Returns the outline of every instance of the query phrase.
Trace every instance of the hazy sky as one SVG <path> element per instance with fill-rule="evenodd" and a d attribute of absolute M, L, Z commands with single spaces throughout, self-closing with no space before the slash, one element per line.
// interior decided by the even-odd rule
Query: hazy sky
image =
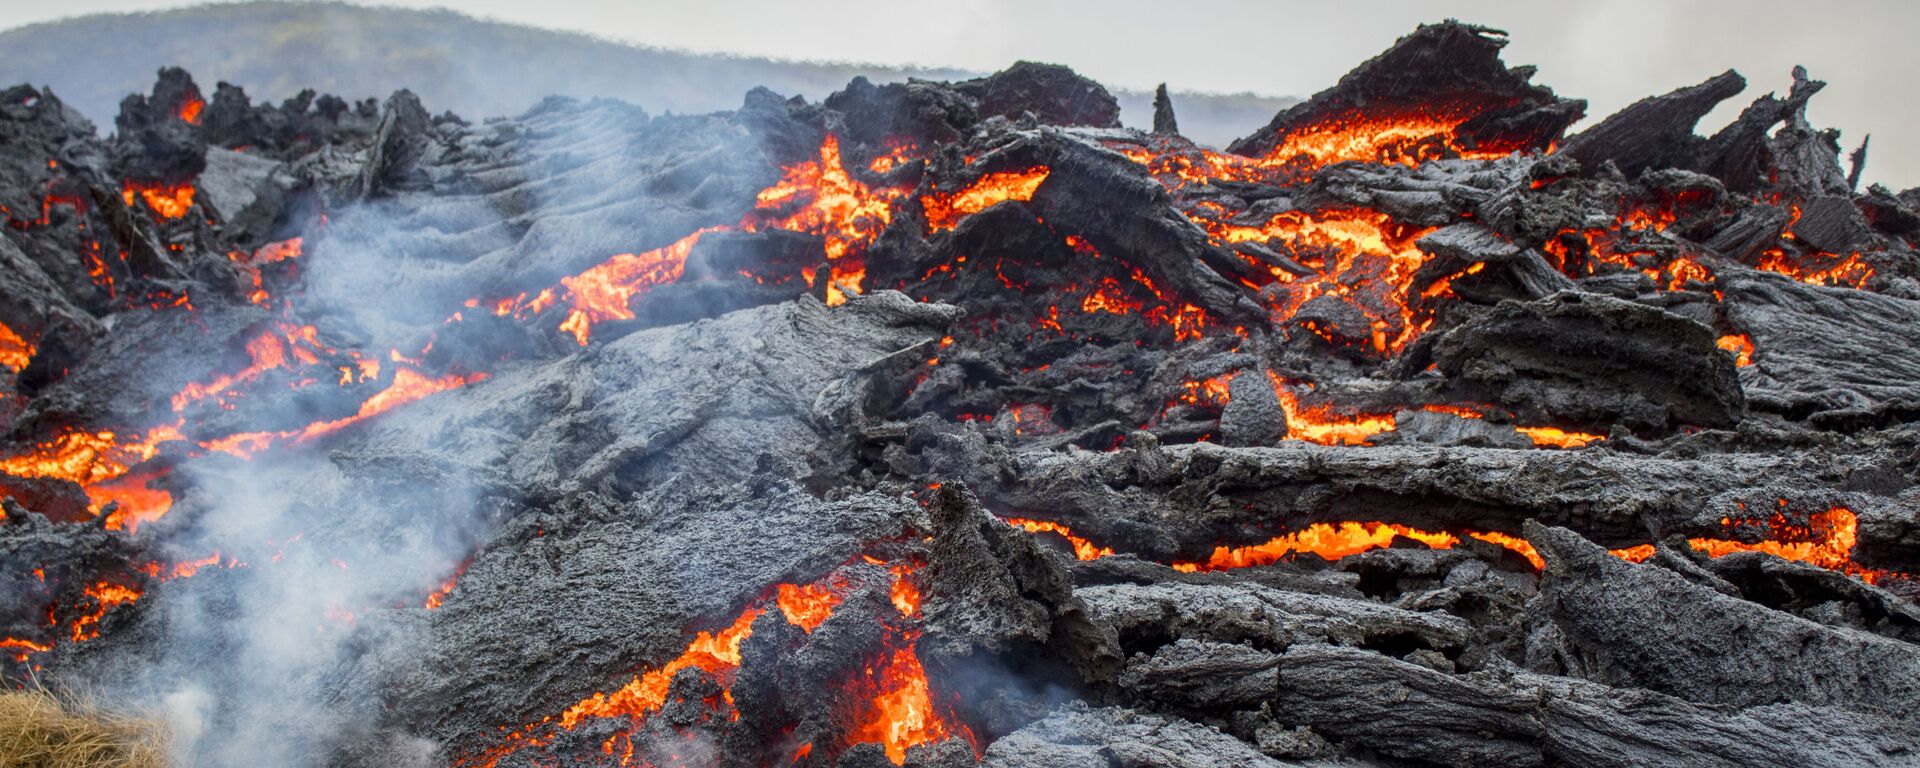
<path fill-rule="evenodd" d="M 1591 113 L 1600 117 L 1640 97 L 1695 83 L 1731 67 L 1745 74 L 1751 85 L 1739 103 L 1768 90 L 1785 90 L 1794 63 L 1830 83 L 1810 112 L 1816 124 L 1841 128 L 1849 150 L 1867 133 L 1875 135 L 1867 177 L 1897 188 L 1920 185 L 1920 45 L 1920 3 L 1907 0 L 1591 0 L 1564 3 L 1517 0 L 1108 0 L 1070 3 L 1045 0 L 774 0 L 610 1 L 598 0 L 390 0 L 376 5 L 455 8 L 473 15 L 633 42 L 701 51 L 994 70 L 1021 58 L 1064 63 L 1108 84 L 1145 88 L 1162 81 L 1190 90 L 1309 96 L 1419 23 L 1451 17 L 1505 29 L 1513 34 L 1506 61 L 1538 65 L 1537 81 L 1591 102 Z M 88 13 L 145 10 L 197 4 L 172 0 L 0 0 L 0 25 L 12 26 Z M 1737 104 L 1709 117 L 1718 124 L 1732 118 Z"/>

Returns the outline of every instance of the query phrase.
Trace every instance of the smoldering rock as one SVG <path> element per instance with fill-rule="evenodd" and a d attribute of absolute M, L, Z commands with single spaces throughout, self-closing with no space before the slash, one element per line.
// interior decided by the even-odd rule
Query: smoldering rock
<path fill-rule="evenodd" d="M 1534 766 L 1561 764 L 1623 767 L 1636 765 L 1765 766 L 1784 760 L 1812 765 L 1899 765 L 1911 758 L 1912 726 L 1876 716 L 1795 704 L 1765 705 L 1741 711 L 1691 704 L 1677 697 L 1519 672 L 1451 675 L 1362 650 L 1332 646 L 1303 645 L 1282 655 L 1275 710 L 1283 721 L 1305 724 L 1342 740 L 1389 755 L 1449 766 L 1503 765 Z"/>
<path fill-rule="evenodd" d="M 1663 569 L 1624 562 L 1567 530 L 1528 523 L 1527 536 L 1547 562 L 1541 586 L 1540 620 L 1558 641 L 1528 650 L 1530 657 L 1552 661 L 1571 675 L 1615 685 L 1649 689 L 1698 703 L 1751 707 L 1786 701 L 1896 716 L 1920 699 L 1920 666 L 1904 643 L 1853 630 L 1823 626 L 1694 585 Z"/>
<path fill-rule="evenodd" d="M 928 680 L 885 693 L 924 717 L 895 723 L 907 766 L 1019 765 L 1556 764 L 1900 764 L 1915 740 L 1902 704 L 1920 534 L 1912 513 L 1916 411 L 1901 375 L 1919 268 L 1905 223 L 1915 194 L 1848 190 L 1834 136 L 1806 122 L 1807 78 L 1706 141 L 1679 127 L 1706 97 L 1576 139 L 1598 163 L 1547 150 L 1581 110 L 1498 61 L 1499 32 L 1445 23 L 1425 28 L 1252 138 L 1259 157 L 1210 153 L 1171 133 L 1121 129 L 1101 87 L 1062 68 L 1028 64 L 967 83 L 852 84 L 820 105 L 757 88 L 730 114 L 654 117 L 631 105 L 550 98 L 522 115 L 473 125 L 415 103 L 300 96 L 270 107 L 223 83 L 195 121 L 174 110 L 185 80 L 137 101 L 124 118 L 208 149 L 187 214 L 163 217 L 108 160 L 182 152 L 104 141 L 43 90 L 0 104 L 0 191 L 13 214 L 0 234 L 0 318 L 39 347 L 0 405 L 9 458 L 70 434 L 135 439 L 131 426 L 179 430 L 131 476 L 174 504 L 135 533 L 40 536 L 42 522 L 10 507 L 0 541 L 75 565 L 40 582 L 0 557 L 0 577 L 22 588 L 9 629 L 52 642 L 74 629 L 43 618 L 101 606 L 100 637 L 37 657 L 60 679 L 112 680 L 130 701 L 195 691 L 218 719 L 196 762 L 379 765 L 422 756 L 456 763 L 587 764 L 631 746 L 635 760 L 881 767 L 901 752 L 852 734 L 882 653 L 912 649 Z M 1300 550 L 1263 566 L 1193 570 L 1221 550 L 1325 530 L 1316 523 L 1425 529 L 1333 561 Z M 1627 578 L 1537 571 L 1517 534 L 1547 520 L 1644 562 Z M 1335 162 L 1271 154 L 1296 140 L 1380 125 L 1422 134 Z M 57 478 L 3 484 L 63 521 L 91 517 L 96 488 Z M 313 363 L 268 367 L 252 345 L 279 320 L 313 324 Z M 264 279 L 256 307 L 242 253 L 295 235 L 314 252 Z M 789 621 L 778 585 L 824 584 L 841 603 L 810 632 Z M 457 386 L 319 437 L 303 434 L 404 394 L 399 369 Z M 814 178 L 828 208 L 874 205 L 870 219 L 789 232 Z M 1844 548 L 1837 571 L 1752 552 L 1711 558 L 1692 547 L 1759 548 Z M 220 441 L 261 431 L 303 437 L 244 461 Z M 145 589 L 138 601 L 108 607 L 84 591 L 101 574 Z M 658 271 L 602 294 L 594 281 L 613 257 Z M 1692 624 L 1613 640 L 1676 602 Z M 176 406 L 175 393 L 244 370 L 221 397 Z M 936 225 L 930 215 L 949 194 L 983 209 Z M 1705 630 L 1736 624 L 1760 635 L 1725 650 Z M 81 226 L 118 257 L 87 265 Z M 645 716 L 579 716 L 617 698 Z M 1810 515 L 1846 512 L 1850 527 L 1815 531 Z M 1802 667 L 1763 680 L 1735 665 Z M 1579 430 L 1561 452 L 1544 426 Z"/>
<path fill-rule="evenodd" d="M 1069 688 L 1111 680 L 1118 666 L 1118 650 L 1110 630 L 1090 618 L 1061 562 L 1026 536 L 989 517 L 963 485 L 948 484 L 937 490 L 931 509 L 935 535 L 924 633 L 919 647 L 931 678 L 965 693 L 972 709 L 970 720 L 986 733 L 1003 734 L 1042 716 L 1054 703 L 1044 690 L 1021 690 L 1027 686 Z"/>
<path fill-rule="evenodd" d="M 1174 768 L 1273 768 L 1284 766 L 1331 766 L 1322 761 L 1284 762 L 1264 755 L 1245 743 L 1213 729 L 1182 720 L 1117 708 L 1088 709 L 1082 707 L 1065 709 L 991 744 L 981 764 L 995 768 L 1095 768 L 1114 764 Z"/>
<path fill-rule="evenodd" d="M 1542 146 L 1556 138 L 1584 112 L 1584 102 L 1560 99 L 1549 89 L 1526 82 L 1531 70 L 1509 69 L 1500 61 L 1498 52 L 1505 44 L 1504 34 L 1487 28 L 1451 22 L 1424 26 L 1397 41 L 1389 51 L 1356 67 L 1335 86 L 1276 116 L 1271 124 L 1228 146 L 1230 152 L 1252 156 L 1263 156 L 1296 129 L 1370 108 L 1387 112 L 1413 112 L 1435 103 L 1497 104 L 1461 126 L 1470 143 L 1477 146 L 1511 148 Z"/>
<path fill-rule="evenodd" d="M 1259 543 L 1277 534 L 1284 519 L 1349 520 L 1395 509 L 1397 520 L 1432 528 L 1466 522 L 1518 531 L 1522 519 L 1563 520 L 1613 547 L 1644 542 L 1649 520 L 1665 531 L 1701 515 L 1732 514 L 1739 492 L 1754 492 L 1753 477 L 1766 477 L 1797 493 L 1845 482 L 1831 470 L 1838 456 L 1821 454 L 1786 457 L 1732 454 L 1692 457 L 1637 457 L 1602 450 L 1569 455 L 1532 451 L 1382 446 L 1362 452 L 1293 442 L 1269 448 L 1236 449 L 1210 445 L 1139 447 L 1104 453 L 995 455 L 962 440 L 927 445 L 949 477 L 964 477 L 989 505 L 1006 509 L 1042 509 L 1083 536 L 1164 562 L 1204 560 L 1220 542 Z M 1591 485 L 1589 478 L 1602 475 L 1612 478 L 1604 488 Z M 1902 551 L 1912 550 L 1874 533 L 1874 538 Z M 1852 465 L 1860 472 L 1876 464 L 1870 460 Z"/>
<path fill-rule="evenodd" d="M 1731 361 L 1718 352 L 1711 330 L 1660 310 L 1591 294 L 1564 292 L 1530 303 L 1507 302 L 1441 336 L 1433 351 L 1435 364 L 1450 378 L 1449 389 L 1460 398 L 1498 403 L 1535 422 L 1556 420 L 1577 425 L 1618 424 L 1640 429 L 1669 430 L 1683 424 L 1726 426 L 1739 422 L 1746 405 Z"/>
<path fill-rule="evenodd" d="M 1153 134 L 1178 134 L 1179 130 L 1175 113 L 1169 97 L 1165 82 L 1156 87 L 1153 104 L 1154 108 L 1152 127 Z"/>
<path fill-rule="evenodd" d="M 1229 384 L 1229 400 L 1221 415 L 1222 444 L 1232 446 L 1253 446 L 1274 444 L 1285 438 L 1288 428 L 1286 416 L 1270 383 L 1263 375 L 1250 374 L 1236 376 Z"/>
<path fill-rule="evenodd" d="M 130 95 L 123 101 L 116 122 L 116 140 L 113 150 L 115 165 L 123 177 L 148 182 L 179 182 L 192 179 L 204 169 L 205 141 L 194 129 L 188 115 L 205 105 L 197 86 L 183 69 L 162 68 L 150 96 Z"/>
<path fill-rule="evenodd" d="M 1427 647 L 1456 653 L 1465 641 L 1468 629 L 1464 622 L 1449 616 L 1410 612 L 1364 600 L 1292 592 L 1254 584 L 1196 584 L 1164 583 L 1148 585 L 1120 585 L 1089 587 L 1078 590 L 1096 619 L 1116 632 L 1125 648 L 1142 649 L 1167 639 L 1239 644 L 1268 649 L 1282 649 L 1298 643 L 1333 643 L 1364 646 L 1411 641 Z"/>
<path fill-rule="evenodd" d="M 1872 423 L 1920 405 L 1920 394 L 1909 382 L 1920 381 L 1914 350 L 1920 350 L 1920 340 L 1911 321 L 1914 302 L 1888 296 L 1812 286 L 1778 276 L 1757 273 L 1729 275 L 1722 288 L 1729 296 L 1729 321 L 1752 337 L 1758 351 L 1751 367 L 1741 372 L 1743 389 L 1755 409 L 1804 415 L 1809 418 Z M 1837 338 L 1848 340 L 1844 346 L 1823 341 Z"/>

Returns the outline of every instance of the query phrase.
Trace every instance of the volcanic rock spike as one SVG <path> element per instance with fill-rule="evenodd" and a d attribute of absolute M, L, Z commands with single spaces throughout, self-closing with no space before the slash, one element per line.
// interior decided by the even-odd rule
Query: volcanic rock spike
<path fill-rule="evenodd" d="M 1152 128 L 1152 133 L 1167 135 L 1179 135 L 1179 130 L 1175 113 L 1165 83 L 1161 83 L 1156 88 L 1153 102 L 1154 110 Z"/>
<path fill-rule="evenodd" d="M 1761 96 L 1743 110 L 1737 118 L 1699 146 L 1690 166 L 1720 179 L 1729 189 L 1742 194 L 1753 194 L 1772 182 L 1768 177 L 1775 164 L 1769 136 L 1775 126 L 1804 109 L 1804 105 L 1824 87 L 1825 83 L 1797 78 L 1785 99 L 1776 98 L 1772 93 Z"/>
<path fill-rule="evenodd" d="M 1793 196 L 1808 197 L 1823 194 L 1851 196 L 1851 189 L 1840 166 L 1840 149 L 1837 130 L 1817 130 L 1805 117 L 1806 100 L 1791 100 L 1785 115 L 1785 125 L 1769 140 L 1778 179 L 1775 187 Z M 1796 66 L 1792 72 L 1795 90 L 1807 89 L 1818 90 L 1817 81 L 1810 81 L 1804 68 Z"/>
<path fill-rule="evenodd" d="M 188 73 L 176 67 L 162 68 L 150 96 L 130 95 L 122 101 L 120 112 L 115 121 L 116 134 L 112 149 L 115 171 L 120 178 L 159 183 L 188 183 L 203 170 L 206 145 L 198 130 L 205 104 L 201 92 Z"/>
<path fill-rule="evenodd" d="M 1744 90 L 1747 81 L 1737 73 L 1730 70 L 1697 85 L 1679 89 L 1662 96 L 1647 98 L 1628 106 L 1597 124 L 1569 138 L 1557 153 L 1578 161 L 1584 172 L 1595 173 L 1604 163 L 1611 162 L 1630 180 L 1646 170 L 1671 167 L 1685 167 L 1703 142 L 1694 133 L 1697 122 L 1718 104 Z"/>
<path fill-rule="evenodd" d="M 1028 536 L 986 514 L 963 483 L 945 483 L 935 492 L 930 507 L 934 528 L 924 634 L 918 646 L 930 679 L 941 689 L 958 693 L 965 717 L 976 732 L 992 739 L 1045 715 L 1047 686 L 1095 684 L 1113 679 L 1120 658 L 1111 630 L 1093 622 L 1076 596 L 1064 564 Z"/>
<path fill-rule="evenodd" d="M 432 119 L 415 95 L 403 89 L 390 96 L 383 106 L 381 120 L 365 163 L 350 192 L 353 198 L 376 197 L 396 189 L 420 184 L 415 168 L 433 140 Z"/>

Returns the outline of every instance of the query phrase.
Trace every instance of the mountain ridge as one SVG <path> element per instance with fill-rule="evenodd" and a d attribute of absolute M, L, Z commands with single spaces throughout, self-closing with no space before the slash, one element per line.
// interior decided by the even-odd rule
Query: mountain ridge
<path fill-rule="evenodd" d="M 449 9 L 372 8 L 339 2 L 298 3 L 267 0 L 146 12 L 95 14 L 0 31 L 0 83 L 46 86 L 98 124 L 110 125 L 123 97 L 150 89 L 155 71 L 165 66 L 182 66 L 209 90 L 219 80 L 241 86 L 256 100 L 279 101 L 308 88 L 354 100 L 408 88 L 432 111 L 450 110 L 469 119 L 519 114 L 549 95 L 616 98 L 652 112 L 699 113 L 736 108 L 747 91 L 756 86 L 817 101 L 859 75 L 878 82 L 908 79 L 956 80 L 985 74 L 965 69 L 847 62 L 798 61 L 755 56 L 693 52 L 479 18 Z M 1184 132 L 1201 143 L 1223 144 L 1258 127 L 1297 99 L 1243 94 L 1173 93 Z M 1113 88 L 1128 126 L 1151 125 L 1152 92 Z M 103 40 L 113 41 L 111 55 L 75 55 L 74 51 L 99 51 Z"/>

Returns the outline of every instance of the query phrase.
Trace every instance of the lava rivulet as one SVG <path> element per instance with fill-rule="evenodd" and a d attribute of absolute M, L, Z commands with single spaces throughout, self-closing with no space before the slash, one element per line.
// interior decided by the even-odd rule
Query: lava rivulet
<path fill-rule="evenodd" d="M 1407 538 L 1434 549 L 1449 549 L 1459 545 L 1462 536 L 1501 546 L 1526 559 L 1537 570 L 1545 567 L 1545 561 L 1526 539 L 1496 531 L 1427 531 L 1400 524 L 1373 522 L 1313 523 L 1258 544 L 1216 547 L 1205 561 L 1176 561 L 1169 566 L 1183 572 L 1227 570 L 1273 564 L 1307 552 L 1329 561 L 1392 545 L 1395 538 Z M 1852 559 L 1852 550 L 1857 538 L 1857 516 L 1848 509 L 1837 507 L 1809 516 L 1807 524 L 1796 524 L 1780 513 L 1767 520 L 1724 520 L 1723 525 L 1730 533 L 1757 528 L 1761 535 L 1750 540 L 1728 538 L 1694 537 L 1687 540 L 1693 548 L 1712 558 L 1738 552 L 1761 552 L 1855 576 L 1873 584 L 1895 573 L 1861 566 Z M 1006 517 L 1005 523 L 1032 533 L 1053 533 L 1069 541 L 1078 560 L 1089 561 L 1114 555 L 1116 551 L 1077 535 L 1062 523 Z M 1646 544 L 1608 550 L 1614 557 L 1640 563 L 1654 555 L 1654 546 Z"/>
<path fill-rule="evenodd" d="M 1050 174 L 1050 169 L 1043 166 L 1014 171 L 989 172 L 957 192 L 929 194 L 921 198 L 929 226 L 934 231 L 950 230 L 964 218 L 1001 202 L 1012 200 L 1021 201 L 1030 200 L 1034 193 Z"/>

